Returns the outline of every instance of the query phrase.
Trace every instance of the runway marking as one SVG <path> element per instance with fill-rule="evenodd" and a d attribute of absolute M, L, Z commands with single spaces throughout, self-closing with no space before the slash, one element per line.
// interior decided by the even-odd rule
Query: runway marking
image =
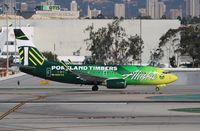
<path fill-rule="evenodd" d="M 53 100 L 43 101 L 37 101 L 35 100 L 40 100 L 46 98 L 47 96 L 46 97 L 42 97 L 39 99 L 35 99 L 27 101 L 17 101 L 19 100 L 13 101 L 0 101 L 0 104 L 8 103 L 12 104 L 17 103 L 24 103 L 24 102 L 28 104 L 109 104 L 107 105 L 112 104 L 128 104 L 141 103 L 145 103 L 149 104 L 154 103 L 200 103 L 200 101 L 158 101 L 160 100 L 156 101 L 150 101 L 152 100 L 148 101 L 67 101 L 63 100 L 63 101 L 58 100 L 58 101 Z"/>
<path fill-rule="evenodd" d="M 0 116 L 0 120 L 4 119 L 5 117 L 14 112 L 15 112 L 21 107 L 27 103 L 28 103 L 32 101 L 44 99 L 48 96 L 38 96 L 38 97 L 34 99 L 21 102 L 18 103 L 20 104 L 18 104 L 12 108 L 8 110 L 8 111 L 4 113 Z"/>
<path fill-rule="evenodd" d="M 26 119 L 36 120 L 43 119 L 55 119 L 53 120 L 58 119 L 89 119 L 87 120 L 91 119 L 95 119 L 93 120 L 98 119 L 134 119 L 137 117 L 135 116 L 66 116 L 60 117 L 62 116 L 58 116 L 54 117 L 40 117 L 38 118 L 26 117 Z M 31 115 L 44 115 L 46 114 L 32 113 L 24 113 L 22 114 Z M 23 119 L 25 118 L 10 118 L 13 119 L 18 120 Z M 8 117 L 7 119 L 9 119 Z"/>
<path fill-rule="evenodd" d="M 0 116 L 0 120 L 1 120 L 13 112 L 14 112 L 26 103 L 21 103 L 17 105 L 12 108 L 6 112 L 2 115 Z"/>
<path fill-rule="evenodd" d="M 83 130 L 83 128 L 88 129 L 89 127 L 89 130 L 93 128 L 94 130 L 98 128 L 107 127 L 111 127 L 109 128 L 113 129 L 113 127 L 123 127 L 130 126 L 132 127 L 140 125 L 150 125 L 163 126 L 176 125 L 174 126 L 178 125 L 182 125 L 186 124 L 191 125 L 199 125 L 199 123 L 181 123 L 177 122 L 175 123 L 171 122 L 173 123 L 163 122 L 129 122 L 125 121 L 127 122 L 116 122 L 113 124 L 114 123 L 107 124 L 109 123 L 91 124 L 87 124 L 89 123 L 82 125 L 84 124 L 78 125 L 61 126 L 44 127 L 26 127 L 28 126 L 24 127 L 24 126 L 20 129 L 20 127 L 17 128 L 13 130 L 14 131 L 19 130 L 23 131 L 23 130 L 27 131 L 44 130 L 50 130 L 48 131 L 59 129 L 57 130 L 62 129 L 60 130 L 64 129 L 66 130 L 69 129 L 76 129 Z M 13 129 L 8 129 L 8 131 L 12 131 L 12 130 Z"/>
<path fill-rule="evenodd" d="M 48 127 L 44 128 L 46 127 L 42 128 L 43 127 L 39 128 L 30 127 L 26 127 L 23 129 L 18 129 L 20 128 L 14 129 L 13 131 L 20 130 L 22 131 L 23 130 L 27 131 L 28 129 L 29 131 L 36 130 L 50 130 L 61 129 L 76 128 L 95 128 L 102 127 L 100 128 L 105 127 L 110 127 L 117 126 L 121 127 L 122 126 L 126 126 L 123 124 L 124 125 L 119 124 L 121 125 L 117 124 L 96 124 L 90 125 L 92 124 L 89 124 L 85 125 L 73 125 L 69 126 L 71 125 L 67 126 L 58 126 Z M 9 130 L 7 131 L 12 131 L 12 130 Z M 4 130 L 6 131 L 8 130 L 6 130 Z"/>

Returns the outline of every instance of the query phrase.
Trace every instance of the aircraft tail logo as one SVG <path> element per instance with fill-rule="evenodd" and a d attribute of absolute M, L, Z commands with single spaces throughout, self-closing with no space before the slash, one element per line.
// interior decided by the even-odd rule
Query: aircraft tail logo
<path fill-rule="evenodd" d="M 14 29 L 15 36 L 19 52 L 21 64 L 27 66 L 39 66 L 43 65 L 44 61 L 45 61 L 45 57 L 37 50 L 35 46 L 22 31 L 21 29 Z"/>

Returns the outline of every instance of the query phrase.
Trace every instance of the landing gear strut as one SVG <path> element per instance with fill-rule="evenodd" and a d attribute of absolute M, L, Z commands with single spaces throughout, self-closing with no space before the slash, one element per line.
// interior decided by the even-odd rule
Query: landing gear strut
<path fill-rule="evenodd" d="M 98 87 L 99 86 L 95 85 L 92 87 L 92 91 L 98 91 Z"/>

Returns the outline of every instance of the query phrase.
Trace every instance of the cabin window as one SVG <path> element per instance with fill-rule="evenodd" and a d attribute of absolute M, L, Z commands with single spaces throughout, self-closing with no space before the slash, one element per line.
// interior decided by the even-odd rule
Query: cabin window
<path fill-rule="evenodd" d="M 164 71 L 163 74 L 170 74 L 172 72 L 168 71 Z"/>

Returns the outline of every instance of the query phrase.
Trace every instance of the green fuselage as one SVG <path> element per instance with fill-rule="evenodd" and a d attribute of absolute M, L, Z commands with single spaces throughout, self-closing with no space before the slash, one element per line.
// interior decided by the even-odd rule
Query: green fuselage
<path fill-rule="evenodd" d="M 160 68 L 153 67 L 147 66 L 143 66 L 121 65 L 70 65 L 63 65 L 63 63 L 59 62 L 49 61 L 45 60 L 45 61 L 42 65 L 33 67 L 29 67 L 23 66 L 20 69 L 21 71 L 38 77 L 50 80 L 65 83 L 80 84 L 97 85 L 101 85 L 103 84 L 102 80 L 115 79 L 123 79 L 125 80 L 127 85 L 156 85 L 167 84 L 171 82 L 170 77 L 169 79 L 168 74 L 163 74 L 164 70 Z M 99 79 L 94 79 L 97 78 L 101 78 L 101 82 Z M 85 77 L 90 77 L 86 80 Z M 84 77 L 81 76 L 84 75 Z"/>
<path fill-rule="evenodd" d="M 120 65 L 74 65 L 70 64 L 66 65 L 63 61 L 59 62 L 52 61 L 48 61 L 23 32 L 21 29 L 14 29 L 14 32 L 19 53 L 21 64 L 20 70 L 23 72 L 42 78 L 54 81 L 66 83 L 77 84 L 83 84 L 94 85 L 92 90 L 98 90 L 97 85 L 104 85 L 110 89 L 122 89 L 127 87 L 127 85 L 155 85 L 158 87 L 162 87 L 169 83 L 173 82 L 177 80 L 176 76 L 160 68 L 145 66 Z"/>

